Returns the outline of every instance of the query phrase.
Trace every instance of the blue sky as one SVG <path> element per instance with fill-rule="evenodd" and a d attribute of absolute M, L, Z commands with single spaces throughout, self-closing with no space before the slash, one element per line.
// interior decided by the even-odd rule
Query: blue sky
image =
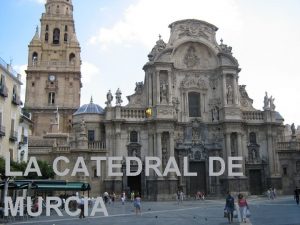
<path fill-rule="evenodd" d="M 275 97 L 276 110 L 280 112 L 285 119 L 285 123 L 295 123 L 300 126 L 300 87 L 300 75 L 298 70 L 300 46 L 300 1 L 296 0 L 178 0 L 73 0 L 75 21 L 77 36 L 82 48 L 82 67 L 83 85 L 81 103 L 83 104 L 89 101 L 91 95 L 93 95 L 94 101 L 104 107 L 106 93 L 110 88 L 114 93 L 119 86 L 123 93 L 123 98 L 133 93 L 135 82 L 144 80 L 143 66 L 147 61 L 147 55 L 158 38 L 158 34 L 162 34 L 163 40 L 168 41 L 169 35 L 168 25 L 175 20 L 189 18 L 201 19 L 218 26 L 217 39 L 224 38 L 224 43 L 233 47 L 233 54 L 238 60 L 241 68 L 239 84 L 246 84 L 249 96 L 254 99 L 254 106 L 258 109 L 262 109 L 264 93 L 266 91 Z M 23 74 L 27 61 L 27 47 L 34 34 L 37 25 L 44 10 L 43 0 L 1 0 L 0 16 L 1 20 L 0 49 L 0 57 L 9 62 L 12 58 L 13 66 Z"/>

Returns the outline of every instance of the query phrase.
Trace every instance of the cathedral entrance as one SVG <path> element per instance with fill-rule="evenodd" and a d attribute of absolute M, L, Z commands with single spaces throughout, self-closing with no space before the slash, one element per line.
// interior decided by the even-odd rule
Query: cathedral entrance
<path fill-rule="evenodd" d="M 197 172 L 197 177 L 191 177 L 190 180 L 190 196 L 193 196 L 199 191 L 207 193 L 206 176 L 206 171 L 205 162 L 203 161 L 191 161 L 189 164 L 189 171 L 192 172 Z"/>
<path fill-rule="evenodd" d="M 129 191 L 131 192 L 134 191 L 136 195 L 137 194 L 141 195 L 142 194 L 141 189 L 141 174 L 137 175 L 139 176 L 128 176 L 127 179 L 127 184 L 130 189 Z"/>
<path fill-rule="evenodd" d="M 258 195 L 262 194 L 262 175 L 261 170 L 257 169 L 253 170 L 249 170 L 249 179 L 250 193 L 253 195 Z"/>

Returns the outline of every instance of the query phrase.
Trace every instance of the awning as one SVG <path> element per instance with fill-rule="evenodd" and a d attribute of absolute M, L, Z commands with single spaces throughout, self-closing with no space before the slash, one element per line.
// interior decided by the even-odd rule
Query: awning
<path fill-rule="evenodd" d="M 68 182 L 60 180 L 16 180 L 14 181 L 10 181 L 9 184 L 9 189 L 28 189 L 29 187 L 34 190 L 41 191 L 87 191 L 91 190 L 90 184 L 89 183 L 79 182 Z M 4 180 L 3 182 L 0 182 L 0 189 L 4 189 L 5 184 Z"/>

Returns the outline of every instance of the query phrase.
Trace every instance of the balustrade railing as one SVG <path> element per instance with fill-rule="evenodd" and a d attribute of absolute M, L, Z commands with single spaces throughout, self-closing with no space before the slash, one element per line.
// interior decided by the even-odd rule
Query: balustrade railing
<path fill-rule="evenodd" d="M 145 109 L 138 109 L 126 108 L 122 108 L 121 111 L 121 118 L 127 118 L 138 119 L 142 119 L 146 118 L 145 111 Z"/>
<path fill-rule="evenodd" d="M 264 115 L 262 111 L 244 111 L 243 114 L 243 119 L 246 120 L 262 120 L 264 119 Z"/>
<path fill-rule="evenodd" d="M 105 142 L 101 141 L 94 141 L 92 142 L 88 142 L 88 149 L 91 150 L 104 150 L 106 149 L 106 145 Z"/>

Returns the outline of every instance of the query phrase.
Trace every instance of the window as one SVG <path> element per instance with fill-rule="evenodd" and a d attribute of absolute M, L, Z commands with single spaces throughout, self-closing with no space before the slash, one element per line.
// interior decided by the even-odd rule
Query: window
<path fill-rule="evenodd" d="M 44 30 L 48 31 L 49 30 L 49 26 L 47 25 L 46 24 L 46 29 Z"/>
<path fill-rule="evenodd" d="M 68 26 L 66 24 L 65 26 L 65 32 L 69 31 L 68 30 Z"/>
<path fill-rule="evenodd" d="M 10 161 L 13 161 L 13 149 L 9 149 L 10 159 Z"/>
<path fill-rule="evenodd" d="M 64 42 L 67 42 L 68 40 L 68 34 L 66 32 L 64 35 Z"/>
<path fill-rule="evenodd" d="M 45 34 L 45 42 L 48 42 L 49 36 L 47 32 Z"/>
<path fill-rule="evenodd" d="M 32 87 L 36 86 L 35 85 L 35 82 L 32 82 Z"/>
<path fill-rule="evenodd" d="M 13 99 L 11 100 L 16 101 L 17 99 L 17 87 L 15 84 L 13 87 L 13 93 L 12 97 Z"/>
<path fill-rule="evenodd" d="M 57 28 L 56 27 L 53 31 L 53 44 L 59 44 L 60 36 L 60 30 Z"/>
<path fill-rule="evenodd" d="M 73 53 L 72 52 L 69 56 L 69 61 L 71 64 L 75 64 L 75 54 Z"/>
<path fill-rule="evenodd" d="M 285 175 L 286 177 L 287 173 L 287 166 L 284 166 L 283 169 L 283 175 Z"/>
<path fill-rule="evenodd" d="M 252 132 L 249 134 L 249 139 L 250 143 L 254 144 L 258 143 L 256 141 L 256 133 Z"/>
<path fill-rule="evenodd" d="M 188 94 L 189 111 L 189 117 L 199 117 L 201 116 L 200 107 L 200 93 L 195 92 L 191 92 L 189 93 Z"/>
<path fill-rule="evenodd" d="M 48 95 L 48 104 L 52 105 L 55 104 L 55 93 L 54 92 L 50 92 Z"/>
<path fill-rule="evenodd" d="M 95 131 L 93 130 L 88 130 L 88 141 L 90 142 L 94 142 L 95 140 Z"/>
<path fill-rule="evenodd" d="M 36 65 L 36 64 L 38 60 L 38 53 L 37 52 L 33 52 L 32 57 L 32 64 L 35 65 Z"/>
<path fill-rule="evenodd" d="M 130 142 L 133 143 L 137 143 L 138 141 L 138 135 L 137 131 L 131 131 L 130 134 Z"/>

